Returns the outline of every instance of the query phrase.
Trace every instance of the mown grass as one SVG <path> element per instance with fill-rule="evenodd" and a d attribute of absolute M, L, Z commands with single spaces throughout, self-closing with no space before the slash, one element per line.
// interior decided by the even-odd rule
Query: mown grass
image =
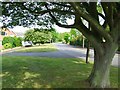
<path fill-rule="evenodd" d="M 91 71 L 93 65 L 91 64 L 86 64 L 82 59 L 70 58 L 56 58 L 38 57 L 31 57 L 13 56 L 3 56 L 2 59 L 2 74 L 0 75 L 2 78 L 2 84 L 3 88 L 89 88 L 89 84 L 85 81 L 89 75 Z M 110 74 L 111 87 L 118 87 L 118 76 L 117 71 L 118 73 L 118 68 L 112 67 L 111 68 L 111 76 Z"/>
<path fill-rule="evenodd" d="M 42 45 L 30 47 L 25 47 L 21 49 L 15 51 L 18 52 L 46 52 L 57 51 L 57 48 L 52 44 L 42 44 Z"/>

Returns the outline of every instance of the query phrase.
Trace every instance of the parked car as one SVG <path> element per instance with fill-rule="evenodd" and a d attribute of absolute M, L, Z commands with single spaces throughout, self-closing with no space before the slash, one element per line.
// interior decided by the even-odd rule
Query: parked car
<path fill-rule="evenodd" d="M 32 46 L 33 45 L 32 41 L 22 41 L 22 46 L 27 47 Z"/>

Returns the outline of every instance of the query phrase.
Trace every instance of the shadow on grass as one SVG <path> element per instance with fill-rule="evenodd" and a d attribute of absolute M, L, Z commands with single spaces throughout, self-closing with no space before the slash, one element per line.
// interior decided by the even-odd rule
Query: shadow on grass
<path fill-rule="evenodd" d="M 66 88 L 70 87 L 74 88 L 79 87 L 86 87 L 86 83 L 85 85 L 82 84 L 84 83 L 80 81 L 83 80 L 87 78 L 90 72 L 91 67 L 89 64 L 87 68 L 86 66 L 82 60 L 81 61 L 78 59 L 64 59 L 48 58 L 44 58 L 22 57 L 3 57 L 3 61 L 2 68 L 3 69 L 2 74 L 3 82 L 2 80 L 3 86 L 3 88 L 57 88 L 61 87 Z M 81 62 L 79 63 L 74 63 L 76 62 Z"/>
<path fill-rule="evenodd" d="M 34 57 L 24 57 L 6 56 L 1 60 L 3 61 L 2 66 L 2 75 L 1 75 L 3 79 L 2 80 L 3 88 L 89 88 L 89 84 L 86 82 L 85 81 L 89 75 L 91 71 L 92 67 L 92 64 L 85 64 L 85 62 L 84 61 L 80 59 L 70 58 L 52 58 Z"/>

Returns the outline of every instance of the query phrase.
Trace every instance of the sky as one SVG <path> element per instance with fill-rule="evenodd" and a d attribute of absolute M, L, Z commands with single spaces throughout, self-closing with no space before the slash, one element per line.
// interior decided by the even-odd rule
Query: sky
<path fill-rule="evenodd" d="M 11 31 L 19 33 L 24 33 L 28 30 L 31 29 L 26 27 L 25 29 L 23 26 L 17 26 L 12 29 L 9 30 L 13 30 Z M 66 32 L 70 32 L 71 29 L 63 28 L 56 25 L 54 25 L 53 28 L 55 28 L 57 32 L 61 33 Z M 73 20 L 67 19 L 67 23 L 70 24 L 74 23 L 73 22 Z M 0 26 L 2 26 L 2 23 L 0 23 Z M 33 28 L 34 28 L 34 27 L 33 26 Z"/>
<path fill-rule="evenodd" d="M 56 25 L 54 25 L 54 27 L 57 31 L 57 32 L 61 33 L 66 32 L 70 32 L 71 29 L 63 28 Z M 67 21 L 68 25 L 73 24 L 74 20 L 72 19 L 67 19 Z"/>
<path fill-rule="evenodd" d="M 27 28 L 25 28 L 21 26 L 17 26 L 12 29 L 9 29 L 13 31 L 13 32 L 17 32 L 24 33 L 28 30 L 31 29 L 26 27 Z M 55 28 L 57 32 L 61 33 L 65 32 L 69 32 L 71 29 L 62 28 L 56 25 L 54 25 L 54 29 Z"/>
<path fill-rule="evenodd" d="M 13 32 L 17 32 L 24 33 L 28 30 L 31 29 L 26 27 L 25 29 L 23 26 L 17 26 L 12 29 L 9 29 L 13 31 Z M 66 32 L 70 32 L 71 29 L 62 28 L 56 25 L 54 25 L 54 29 L 55 28 L 57 32 L 61 33 Z"/>

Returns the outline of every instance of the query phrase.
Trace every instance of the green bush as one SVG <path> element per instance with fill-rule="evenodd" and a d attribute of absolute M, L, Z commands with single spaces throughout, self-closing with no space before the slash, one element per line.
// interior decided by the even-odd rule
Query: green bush
<path fill-rule="evenodd" d="M 5 49 L 12 48 L 12 44 L 11 43 L 7 43 L 3 45 Z"/>
<path fill-rule="evenodd" d="M 22 46 L 22 39 L 20 38 L 14 37 L 15 41 L 14 40 L 15 47 Z"/>
<path fill-rule="evenodd" d="M 74 38 L 70 41 L 70 45 L 75 45 L 76 44 L 76 40 Z"/>
<path fill-rule="evenodd" d="M 22 39 L 18 37 L 4 37 L 2 43 L 2 45 L 6 45 L 4 44 L 9 43 L 12 45 L 12 48 L 15 47 L 21 46 L 22 45 L 21 41 L 22 43 Z"/>
<path fill-rule="evenodd" d="M 7 43 L 11 43 L 12 47 L 15 47 L 14 41 L 15 41 L 14 37 L 4 37 L 2 42 L 2 46 L 3 45 Z"/>
<path fill-rule="evenodd" d="M 71 38 L 70 45 L 75 45 L 82 46 L 83 44 L 83 39 L 80 37 L 76 37 L 72 39 Z M 88 41 L 85 37 L 84 42 L 84 46 L 87 47 Z"/>

